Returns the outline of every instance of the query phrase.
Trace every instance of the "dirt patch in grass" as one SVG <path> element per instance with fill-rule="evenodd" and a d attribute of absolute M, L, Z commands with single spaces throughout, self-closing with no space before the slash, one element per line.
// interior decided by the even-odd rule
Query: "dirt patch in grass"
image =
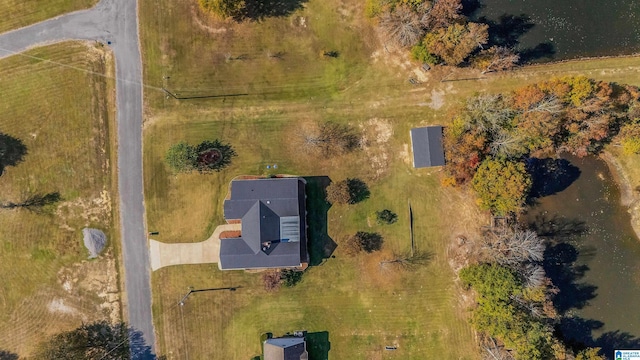
<path fill-rule="evenodd" d="M 405 271 L 392 264 L 383 264 L 384 261 L 388 261 L 395 258 L 394 253 L 388 248 L 369 254 L 362 254 L 359 258 L 353 260 L 359 262 L 363 280 L 369 282 L 373 286 L 380 288 L 382 290 L 391 290 L 398 288 L 403 282 L 403 276 L 406 275 Z"/>
<path fill-rule="evenodd" d="M 457 189 L 449 187 L 443 189 L 442 194 L 442 209 L 444 214 L 442 226 L 448 229 L 448 235 L 447 250 L 449 265 L 456 272 L 473 261 L 476 250 L 474 245 L 481 235 L 481 226 L 489 225 L 491 220 L 489 213 L 479 209 L 473 192 L 469 189 Z"/>
<path fill-rule="evenodd" d="M 84 222 L 79 226 L 86 227 L 92 224 L 103 222 L 110 223 L 111 219 L 112 210 L 111 206 L 112 202 L 108 189 L 103 189 L 98 196 L 88 199 L 84 198 L 80 198 L 70 201 L 63 202 L 56 208 L 56 215 L 61 219 L 60 227 L 72 231 L 79 230 L 69 225 L 67 219 L 73 219 L 72 221 L 77 223 L 77 219 L 82 219 Z"/>
<path fill-rule="evenodd" d="M 392 125 L 388 120 L 376 118 L 372 118 L 359 125 L 362 132 L 361 142 L 362 149 L 365 153 L 374 174 L 373 179 L 377 179 L 383 175 L 388 171 L 391 162 L 395 158 L 390 154 L 389 141 L 393 134 L 393 129 Z"/>
<path fill-rule="evenodd" d="M 58 283 L 71 299 L 89 295 L 100 300 L 94 304 L 94 311 L 99 314 L 106 315 L 110 321 L 116 322 L 121 320 L 120 303 L 120 298 L 118 284 L 118 277 L 115 258 L 112 250 L 105 253 L 95 260 L 86 260 L 61 269 L 58 273 Z M 95 317 L 91 314 L 84 314 L 85 317 Z"/>

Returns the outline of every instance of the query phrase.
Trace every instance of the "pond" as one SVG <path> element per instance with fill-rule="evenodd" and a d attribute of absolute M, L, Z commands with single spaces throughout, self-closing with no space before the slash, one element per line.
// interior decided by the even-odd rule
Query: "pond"
<path fill-rule="evenodd" d="M 558 60 L 580 57 L 630 54 L 640 52 L 640 2 L 636 0 L 469 0 L 465 2 L 467 11 L 479 8 L 470 16 L 476 20 L 481 17 L 485 17 L 493 22 L 493 33 L 498 40 L 509 45 L 516 45 L 519 50 L 524 51 L 525 60 L 539 61 Z"/>
<path fill-rule="evenodd" d="M 620 193 L 605 162 L 595 157 L 581 159 L 570 156 L 563 156 L 576 175 L 573 182 L 555 194 L 539 198 L 523 218 L 540 233 L 549 236 L 550 242 L 545 258 L 545 270 L 560 290 L 555 303 L 562 313 L 573 316 L 562 322 L 561 330 L 566 339 L 593 346 L 600 346 L 608 352 L 614 348 L 631 348 L 640 346 L 640 312 L 637 307 L 640 296 L 640 242 L 633 231 L 627 210 L 620 202 Z"/>

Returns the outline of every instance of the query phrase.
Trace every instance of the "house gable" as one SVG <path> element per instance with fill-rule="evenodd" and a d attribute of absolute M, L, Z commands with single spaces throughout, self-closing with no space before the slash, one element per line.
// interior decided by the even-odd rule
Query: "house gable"
<path fill-rule="evenodd" d="M 278 178 L 272 179 L 238 180 L 231 182 L 231 197 L 224 203 L 225 219 L 230 220 L 241 220 L 241 238 L 221 239 L 219 268 L 224 269 L 275 268 L 297 267 L 308 260 L 306 245 L 306 225 L 305 182 L 302 178 Z"/>

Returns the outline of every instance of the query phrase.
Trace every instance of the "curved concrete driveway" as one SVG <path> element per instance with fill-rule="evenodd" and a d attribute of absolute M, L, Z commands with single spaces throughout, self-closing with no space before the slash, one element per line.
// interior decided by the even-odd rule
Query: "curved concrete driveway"
<path fill-rule="evenodd" d="M 122 238 L 129 325 L 136 331 L 141 332 L 146 344 L 153 351 L 155 341 L 151 310 L 150 268 L 144 217 L 142 166 L 142 68 L 138 34 L 137 11 L 137 0 L 102 0 L 93 8 L 68 14 L 0 35 L 0 58 L 21 52 L 31 47 L 72 39 L 96 40 L 106 43 L 111 42 L 116 61 L 116 95 L 118 138 L 118 179 L 120 199 L 121 232 Z M 149 357 L 144 354 L 132 353 L 132 357 Z"/>

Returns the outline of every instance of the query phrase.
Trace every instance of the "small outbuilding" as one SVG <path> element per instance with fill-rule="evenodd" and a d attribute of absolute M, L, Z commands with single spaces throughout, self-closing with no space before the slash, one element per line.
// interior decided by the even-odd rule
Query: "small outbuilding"
<path fill-rule="evenodd" d="M 410 133 L 412 145 L 413 157 L 413 164 L 415 168 L 420 168 L 438 166 L 443 166 L 445 163 L 444 152 L 442 142 L 443 126 L 429 126 L 410 129 Z"/>

